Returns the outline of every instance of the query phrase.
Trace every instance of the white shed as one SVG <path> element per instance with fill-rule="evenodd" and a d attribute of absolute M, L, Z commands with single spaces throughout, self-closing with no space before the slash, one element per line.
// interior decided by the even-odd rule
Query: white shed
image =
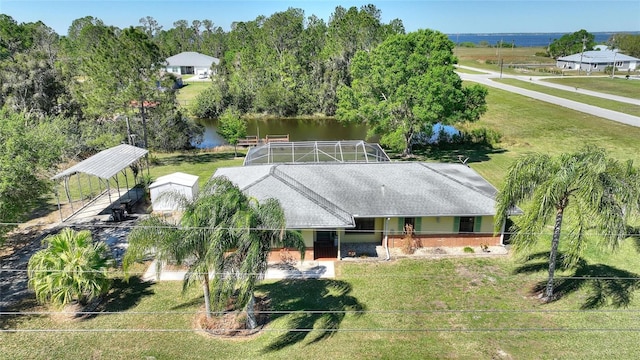
<path fill-rule="evenodd" d="M 172 191 L 182 194 L 188 199 L 193 199 L 199 191 L 198 182 L 199 177 L 197 176 L 179 172 L 159 177 L 156 181 L 152 183 L 149 187 L 153 211 L 170 211 L 179 210 L 177 204 L 167 198 L 161 198 L 161 194 Z"/>

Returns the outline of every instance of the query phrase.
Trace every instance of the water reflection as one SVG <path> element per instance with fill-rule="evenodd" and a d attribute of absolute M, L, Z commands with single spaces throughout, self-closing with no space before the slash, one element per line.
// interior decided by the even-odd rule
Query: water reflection
<path fill-rule="evenodd" d="M 366 140 L 366 135 L 367 129 L 365 125 L 357 124 L 353 124 L 345 126 L 332 119 L 279 119 L 257 120 L 254 119 L 247 122 L 247 129 L 248 135 L 255 136 L 263 138 L 267 135 L 288 135 L 291 141 L 335 140 Z M 198 121 L 205 126 L 205 130 L 203 142 L 196 147 L 200 148 L 209 148 L 225 144 L 224 139 L 216 133 L 217 120 L 207 119 L 202 119 Z"/>

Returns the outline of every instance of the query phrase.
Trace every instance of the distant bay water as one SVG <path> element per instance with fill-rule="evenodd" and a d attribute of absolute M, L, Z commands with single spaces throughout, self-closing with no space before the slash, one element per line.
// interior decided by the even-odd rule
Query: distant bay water
<path fill-rule="evenodd" d="M 545 47 L 555 40 L 560 38 L 567 33 L 462 33 L 458 34 L 447 34 L 450 40 L 457 44 L 468 42 L 478 45 L 482 42 L 486 42 L 493 46 L 497 44 L 501 41 L 506 44 L 515 44 L 516 47 Z M 595 37 L 595 42 L 599 44 L 604 43 L 617 33 L 640 34 L 640 32 L 624 32 L 591 32 Z"/>

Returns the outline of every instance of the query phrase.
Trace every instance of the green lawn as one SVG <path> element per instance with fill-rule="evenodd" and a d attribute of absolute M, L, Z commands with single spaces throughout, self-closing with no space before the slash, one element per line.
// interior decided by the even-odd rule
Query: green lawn
<path fill-rule="evenodd" d="M 618 299 L 634 295 L 628 288 L 637 285 L 637 280 L 600 282 L 566 278 L 558 279 L 567 293 L 562 299 L 544 306 L 530 293 L 533 287 L 545 279 L 545 272 L 537 269 L 537 263 L 524 264 L 507 257 L 472 259 L 408 260 L 368 263 L 337 263 L 337 278 L 330 280 L 288 280 L 264 282 L 259 288 L 260 293 L 270 296 L 272 307 L 271 322 L 261 334 L 245 340 L 214 339 L 192 331 L 195 312 L 201 310 L 202 299 L 196 288 L 182 296 L 180 282 L 142 283 L 134 277 L 130 283 L 116 282 L 105 309 L 108 313 L 73 322 L 52 321 L 49 317 L 37 314 L 2 318 L 2 328 L 14 330 L 0 335 L 3 358 L 12 359 L 252 359 L 256 358 L 277 359 L 372 359 L 408 358 L 415 359 L 532 359 L 559 358 L 568 359 L 639 358 L 640 350 L 635 344 L 638 339 L 637 326 L 638 302 L 633 300 L 625 307 L 619 307 Z M 637 256 L 629 243 L 615 255 L 600 254 L 589 263 L 595 268 L 600 262 L 612 265 L 607 273 L 636 277 L 640 269 L 638 262 L 621 262 L 617 259 Z M 602 306 L 589 305 L 599 285 L 608 285 Z M 22 306 L 22 311 L 44 310 L 29 303 Z M 31 332 L 30 329 L 56 329 L 64 332 Z"/>
<path fill-rule="evenodd" d="M 239 157 L 234 157 L 233 148 L 229 149 L 224 149 L 220 151 L 205 151 L 195 150 L 191 152 L 175 153 L 166 154 L 158 153 L 153 155 L 153 163 L 150 169 L 150 174 L 153 179 L 157 179 L 157 177 L 169 174 L 175 172 L 182 172 L 194 175 L 199 176 L 199 184 L 201 188 L 219 167 L 226 167 L 241 166 L 244 160 L 244 155 L 243 151 L 239 149 L 238 153 Z"/>
<path fill-rule="evenodd" d="M 499 187 L 509 165 L 519 156 L 526 153 L 537 152 L 551 154 L 572 151 L 586 144 L 594 144 L 606 149 L 611 156 L 623 160 L 637 160 L 637 155 L 640 151 L 640 128 L 611 121 L 494 88 L 489 88 L 488 102 L 488 110 L 474 126 L 485 127 L 496 130 L 502 134 L 502 142 L 492 149 L 478 148 L 470 148 L 416 151 L 418 160 L 423 159 L 435 161 L 458 162 L 458 154 L 469 158 L 469 165 L 494 185 Z"/>
<path fill-rule="evenodd" d="M 605 99 L 599 97 L 587 95 L 571 91 L 562 90 L 549 87 L 531 82 L 514 79 L 505 78 L 503 79 L 493 79 L 495 81 L 535 91 L 587 104 L 640 117 L 640 106 L 616 101 Z M 640 93 L 640 81 L 639 81 L 635 90 L 631 91 L 635 96 L 635 92 Z M 624 81 L 630 83 L 634 81 Z M 596 84 L 591 84 L 591 86 L 596 86 Z"/>
<path fill-rule="evenodd" d="M 195 99 L 200 92 L 205 89 L 211 85 L 211 81 L 195 81 L 193 82 L 185 82 L 183 87 L 179 89 L 176 97 L 179 104 L 183 107 L 188 107 Z"/>
<path fill-rule="evenodd" d="M 555 78 L 543 79 L 546 81 L 568 86 L 595 91 L 621 96 L 637 99 L 640 99 L 640 81 L 634 80 L 625 80 L 627 79 L 617 77 L 613 79 L 606 77 L 585 77 L 578 78 L 565 77 L 561 78 Z"/>
<path fill-rule="evenodd" d="M 498 72 L 500 71 L 499 61 L 503 61 L 503 73 L 508 74 L 522 74 L 522 70 L 515 68 L 517 65 L 528 66 L 527 74 L 539 76 L 544 75 L 554 75 L 546 71 L 541 71 L 548 68 L 555 71 L 555 61 L 551 58 L 536 55 L 544 52 L 547 49 L 538 47 L 504 48 L 499 50 L 496 48 L 478 47 L 474 48 L 456 47 L 454 53 L 458 59 L 459 64 L 481 69 Z"/>

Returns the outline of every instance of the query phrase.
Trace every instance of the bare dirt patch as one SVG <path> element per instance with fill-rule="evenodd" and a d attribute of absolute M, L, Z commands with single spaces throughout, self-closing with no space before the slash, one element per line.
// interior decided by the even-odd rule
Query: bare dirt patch
<path fill-rule="evenodd" d="M 258 326 L 254 329 L 248 329 L 246 320 L 247 316 L 245 312 L 234 310 L 230 304 L 224 314 L 208 319 L 202 308 L 196 317 L 195 322 L 195 327 L 209 336 L 228 338 L 243 338 L 250 337 L 260 332 L 264 326 L 268 323 L 269 319 L 270 299 L 266 297 L 256 297 L 254 309 Z"/>

